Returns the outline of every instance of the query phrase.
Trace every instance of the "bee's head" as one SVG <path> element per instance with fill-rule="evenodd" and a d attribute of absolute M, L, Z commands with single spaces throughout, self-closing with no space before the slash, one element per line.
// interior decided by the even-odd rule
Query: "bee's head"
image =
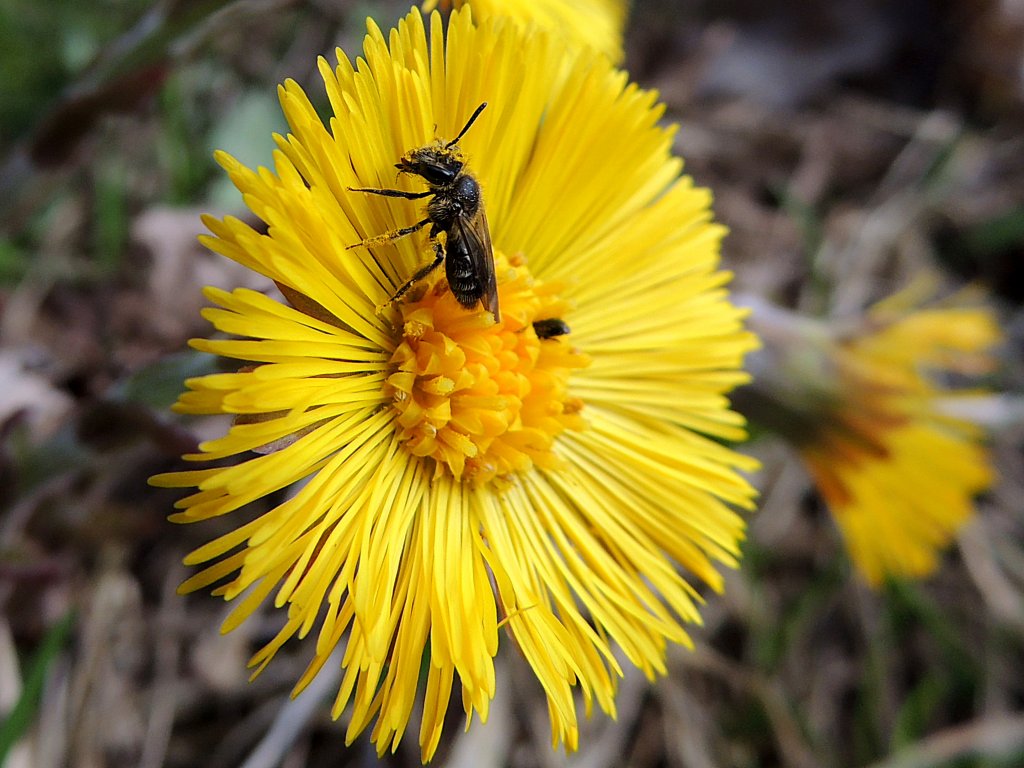
<path fill-rule="evenodd" d="M 428 184 L 436 186 L 449 184 L 455 180 L 461 172 L 464 166 L 464 160 L 458 148 L 437 144 L 409 151 L 396 166 L 400 173 L 408 173 L 418 175 L 425 179 Z"/>

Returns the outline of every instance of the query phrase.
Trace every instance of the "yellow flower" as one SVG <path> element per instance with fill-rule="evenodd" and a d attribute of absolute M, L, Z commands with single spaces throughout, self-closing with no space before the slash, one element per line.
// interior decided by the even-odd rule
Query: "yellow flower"
<path fill-rule="evenodd" d="M 219 583 L 215 594 L 240 601 L 223 628 L 234 629 L 267 599 L 288 612 L 283 628 L 251 661 L 259 672 L 288 638 L 316 633 L 312 662 L 296 688 L 305 686 L 341 643 L 345 674 L 332 715 L 352 706 L 349 741 L 376 718 L 372 736 L 380 751 L 396 748 L 412 714 L 425 651 L 429 652 L 419 740 L 425 760 L 434 754 L 456 676 L 467 716 L 486 718 L 495 683 L 493 662 L 503 630 L 530 663 L 549 700 L 554 741 L 575 749 L 578 735 L 573 688 L 611 714 L 619 665 L 612 644 L 649 676 L 663 671 L 666 641 L 689 643 L 683 622 L 699 622 L 697 581 L 721 589 L 717 563 L 734 567 L 745 524 L 729 505 L 750 508 L 753 491 L 737 471 L 754 463 L 718 443 L 743 437 L 742 418 L 728 409 L 725 393 L 747 378 L 738 366 L 755 342 L 723 288 L 729 277 L 716 269 L 722 228 L 711 221 L 709 192 L 694 187 L 669 152 L 673 131 L 657 126 L 663 108 L 595 52 L 577 56 L 556 84 L 546 74 L 562 66 L 564 46 L 553 37 L 496 19 L 476 26 L 467 9 L 451 14 L 446 37 L 438 14 L 431 16 L 429 41 L 420 12 L 412 11 L 387 38 L 371 21 L 362 59 L 319 64 L 333 113 L 328 131 L 298 84 L 287 82 L 279 93 L 292 133 L 277 140 L 275 171 L 247 169 L 223 153 L 218 156 L 254 213 L 269 225 L 263 235 L 235 218 L 206 218 L 208 247 L 277 281 L 289 304 L 250 290 L 206 291 L 217 306 L 204 314 L 220 332 L 243 338 L 196 340 L 196 348 L 246 362 L 238 372 L 191 379 L 177 410 L 195 414 L 236 413 L 236 425 L 189 460 L 220 460 L 218 466 L 156 477 L 157 485 L 199 489 L 179 502 L 178 523 L 222 516 L 305 479 L 290 498 L 187 556 L 188 564 L 208 564 L 181 587 L 186 592 Z M 500 317 L 458 305 L 440 268 L 396 302 L 388 300 L 433 253 L 427 230 L 367 249 L 345 247 L 420 220 L 424 202 L 351 191 L 350 187 L 426 188 L 418 176 L 395 176 L 395 163 L 407 150 L 454 137 L 477 105 L 489 105 L 458 144 L 483 191 L 495 252 Z M 571 333 L 539 339 L 532 323 L 556 317 L 570 325 Z"/>
<path fill-rule="evenodd" d="M 938 566 L 938 556 L 973 512 L 972 497 L 992 484 L 993 475 L 979 427 L 954 416 L 950 404 L 977 394 L 945 389 L 942 376 L 977 374 L 992 366 L 986 351 L 1001 338 L 991 311 L 979 308 L 952 307 L 909 310 L 899 295 L 869 311 L 861 326 L 839 330 L 755 304 L 754 325 L 765 340 L 764 358 L 754 362 L 756 405 L 747 394 L 740 397 L 741 409 L 754 421 L 766 422 L 795 444 L 842 531 L 854 565 L 869 584 L 877 587 L 888 577 L 920 578 L 931 574 Z"/>
<path fill-rule="evenodd" d="M 624 0 L 426 0 L 422 3 L 424 11 L 430 11 L 438 7 L 445 8 L 471 6 L 475 19 L 484 20 L 494 16 L 506 17 L 523 26 L 534 24 L 576 44 L 588 46 L 607 55 L 615 62 L 621 61 L 623 54 L 623 30 L 626 20 L 628 5 Z"/>

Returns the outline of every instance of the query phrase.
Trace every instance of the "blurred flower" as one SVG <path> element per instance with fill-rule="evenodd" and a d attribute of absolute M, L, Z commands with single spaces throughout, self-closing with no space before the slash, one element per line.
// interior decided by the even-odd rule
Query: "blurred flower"
<path fill-rule="evenodd" d="M 424 0 L 423 9 L 427 12 L 439 7 L 444 8 L 471 6 L 474 17 L 481 21 L 494 16 L 506 17 L 523 26 L 534 24 L 571 42 L 588 46 L 609 56 L 614 63 L 623 59 L 623 31 L 626 21 L 628 5 L 624 0 Z"/>
<path fill-rule="evenodd" d="M 990 370 L 993 361 L 985 351 L 1000 340 L 999 329 L 989 309 L 960 307 L 911 309 L 899 295 L 872 308 L 858 326 L 839 329 L 755 301 L 752 324 L 765 346 L 748 361 L 755 383 L 736 394 L 737 407 L 752 420 L 784 436 L 797 447 L 843 534 L 855 566 L 868 583 L 878 587 L 886 577 L 924 577 L 936 570 L 939 554 L 973 512 L 972 496 L 990 486 L 993 476 L 979 427 L 953 415 L 957 405 L 980 393 L 947 388 L 949 375 L 973 375 Z"/>
<path fill-rule="evenodd" d="M 711 221 L 709 192 L 695 187 L 669 152 L 673 131 L 657 126 L 663 109 L 595 52 L 578 56 L 557 84 L 545 75 L 564 61 L 564 46 L 549 35 L 493 18 L 475 27 L 467 10 L 451 13 L 446 40 L 439 15 L 431 16 L 429 43 L 420 12 L 412 11 L 387 38 L 372 22 L 355 69 L 341 51 L 337 68 L 319 63 L 334 114 L 328 131 L 298 84 L 287 82 L 279 93 L 292 133 L 278 139 L 274 170 L 251 171 L 222 153 L 217 157 L 268 230 L 263 235 L 237 219 L 206 219 L 208 247 L 277 281 L 289 305 L 251 290 L 209 290 L 208 320 L 233 339 L 196 340 L 195 348 L 247 362 L 238 372 L 194 378 L 176 407 L 183 413 L 239 415 L 229 433 L 188 458 L 221 465 L 155 477 L 161 487 L 198 487 L 171 519 L 189 523 L 224 515 L 305 479 L 293 496 L 187 556 L 188 564 L 211 563 L 182 585 L 185 592 L 220 583 L 214 593 L 240 601 L 223 630 L 235 628 L 267 598 L 288 611 L 283 629 L 251 660 L 259 672 L 289 638 L 317 631 L 314 657 L 296 689 L 306 686 L 338 644 L 345 643 L 344 678 L 333 709 L 335 718 L 351 703 L 350 741 L 376 717 L 373 738 L 381 752 L 396 747 L 413 713 L 425 650 L 429 651 L 419 739 L 425 760 L 434 754 L 456 675 L 467 716 L 486 717 L 494 689 L 499 627 L 512 637 L 548 694 L 554 741 L 575 749 L 578 735 L 573 687 L 610 714 L 619 666 L 612 643 L 649 676 L 664 671 L 665 642 L 690 643 L 682 622 L 699 622 L 697 581 L 720 590 L 719 564 L 735 567 L 745 523 L 728 505 L 751 508 L 753 491 L 737 471 L 755 465 L 718 442 L 743 438 L 743 419 L 729 409 L 725 393 L 748 378 L 738 367 L 755 342 L 723 287 L 730 277 L 716 268 L 722 228 Z M 395 305 L 388 298 L 432 255 L 425 231 L 368 249 L 345 247 L 421 219 L 423 203 L 349 191 L 349 187 L 394 186 L 422 192 L 423 179 L 394 175 L 395 162 L 406 150 L 455 136 L 479 103 L 490 103 L 459 144 L 484 192 L 495 252 L 501 319 L 459 306 L 438 269 Z M 569 323 L 570 334 L 538 339 L 532 323 L 553 317 Z"/>

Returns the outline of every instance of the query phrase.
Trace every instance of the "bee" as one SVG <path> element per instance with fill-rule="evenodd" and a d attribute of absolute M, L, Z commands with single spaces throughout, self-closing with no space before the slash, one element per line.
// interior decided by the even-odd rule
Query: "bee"
<path fill-rule="evenodd" d="M 566 322 L 558 318 L 551 318 L 533 322 L 532 325 L 535 333 L 539 340 L 543 340 L 568 334 L 572 331 Z"/>
<path fill-rule="evenodd" d="M 500 319 L 493 251 L 479 183 L 466 168 L 466 163 L 458 144 L 486 106 L 485 101 L 476 109 L 457 136 L 447 143 L 437 140 L 432 144 L 408 151 L 395 166 L 400 174 L 407 173 L 422 177 L 429 188 L 420 192 L 408 192 L 404 190 L 348 187 L 349 191 L 414 200 L 432 197 L 427 204 L 424 218 L 415 224 L 368 238 L 347 248 L 368 247 L 404 237 L 430 225 L 429 235 L 435 254 L 433 262 L 418 270 L 390 299 L 396 302 L 415 284 L 430 274 L 443 262 L 450 289 L 461 306 L 470 310 L 480 301 L 484 309 L 491 312 L 496 322 Z M 438 238 L 442 232 L 447 236 L 443 245 Z"/>

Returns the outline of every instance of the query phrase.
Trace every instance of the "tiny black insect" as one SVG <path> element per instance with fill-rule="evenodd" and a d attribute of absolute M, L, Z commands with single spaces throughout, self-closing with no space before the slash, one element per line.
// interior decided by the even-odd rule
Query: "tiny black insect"
<path fill-rule="evenodd" d="M 537 321 L 532 324 L 537 337 L 542 340 L 568 334 L 572 331 L 566 322 L 558 318 L 552 318 Z"/>
<path fill-rule="evenodd" d="M 418 175 L 426 181 L 429 189 L 419 192 L 372 188 L 349 188 L 350 191 L 410 199 L 420 199 L 433 196 L 427 205 L 425 218 L 413 225 L 368 238 L 347 248 L 377 245 L 409 235 L 430 224 L 429 236 L 434 245 L 435 257 L 433 262 L 417 271 L 394 295 L 391 300 L 397 301 L 416 283 L 428 275 L 443 262 L 451 291 L 461 306 L 470 309 L 482 301 L 483 308 L 493 314 L 495 321 L 500 321 L 493 251 L 479 183 L 466 169 L 466 162 L 457 144 L 486 106 L 486 101 L 478 107 L 456 137 L 447 143 L 437 139 L 433 144 L 408 151 L 395 166 L 402 173 Z M 437 237 L 442 233 L 446 234 L 445 244 L 441 243 Z"/>

